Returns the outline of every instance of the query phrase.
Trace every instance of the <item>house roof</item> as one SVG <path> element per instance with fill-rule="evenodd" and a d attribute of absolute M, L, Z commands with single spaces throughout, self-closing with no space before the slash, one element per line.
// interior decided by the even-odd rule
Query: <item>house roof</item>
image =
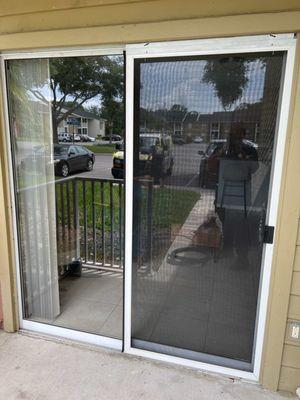
<path fill-rule="evenodd" d="M 85 118 L 90 119 L 94 119 L 101 120 L 105 121 L 105 119 L 98 116 L 97 115 L 87 111 L 83 110 L 79 108 L 77 108 L 71 113 L 74 115 Z"/>
<path fill-rule="evenodd" d="M 82 108 L 76 108 L 71 114 L 71 115 L 84 118 L 91 119 L 96 119 L 102 121 L 106 121 L 105 119 L 98 116 L 97 115 L 87 111 L 80 109 Z M 65 111 L 66 109 L 67 111 L 68 107 L 63 107 Z"/>

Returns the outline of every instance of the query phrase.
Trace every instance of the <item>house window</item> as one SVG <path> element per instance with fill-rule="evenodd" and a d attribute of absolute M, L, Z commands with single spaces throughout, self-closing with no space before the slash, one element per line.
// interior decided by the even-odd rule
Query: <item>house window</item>
<path fill-rule="evenodd" d="M 211 137 L 211 140 L 217 139 L 219 138 L 220 130 L 220 123 L 212 123 L 211 125 L 211 129 L 210 133 Z"/>
<path fill-rule="evenodd" d="M 82 118 L 82 123 L 85 123 L 83 124 L 87 123 L 87 118 Z"/>
<path fill-rule="evenodd" d="M 255 129 L 254 140 L 257 141 L 257 139 L 260 133 L 260 124 L 258 123 L 255 124 Z"/>

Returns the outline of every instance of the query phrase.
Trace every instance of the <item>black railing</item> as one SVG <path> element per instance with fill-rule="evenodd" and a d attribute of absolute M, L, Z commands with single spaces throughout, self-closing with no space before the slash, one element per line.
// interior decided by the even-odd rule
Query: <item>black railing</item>
<path fill-rule="evenodd" d="M 124 185 L 122 180 L 110 179 L 101 179 L 89 177 L 75 177 L 60 180 L 56 182 L 56 212 L 57 238 L 59 265 L 66 265 L 74 259 L 81 259 L 84 266 L 103 269 L 123 269 L 124 239 Z"/>

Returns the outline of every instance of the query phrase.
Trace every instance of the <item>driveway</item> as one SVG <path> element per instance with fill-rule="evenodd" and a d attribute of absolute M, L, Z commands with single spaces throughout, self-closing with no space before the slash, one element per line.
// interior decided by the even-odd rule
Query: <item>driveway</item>
<path fill-rule="evenodd" d="M 75 175 L 78 176 L 83 177 L 106 178 L 113 178 L 112 173 L 111 175 L 112 159 L 112 155 L 110 154 L 99 154 L 95 153 L 95 162 L 93 171 L 89 172 L 79 173 Z"/>
<path fill-rule="evenodd" d="M 174 164 L 172 176 L 166 179 L 166 184 L 172 186 L 198 187 L 198 174 L 201 157 L 198 153 L 199 150 L 204 150 L 208 146 L 205 144 L 199 144 L 192 143 L 184 145 L 174 145 Z M 99 178 L 113 178 L 111 173 L 112 161 L 112 154 L 99 154 L 95 153 L 95 163 L 93 171 L 78 174 L 78 176 L 83 176 Z"/>

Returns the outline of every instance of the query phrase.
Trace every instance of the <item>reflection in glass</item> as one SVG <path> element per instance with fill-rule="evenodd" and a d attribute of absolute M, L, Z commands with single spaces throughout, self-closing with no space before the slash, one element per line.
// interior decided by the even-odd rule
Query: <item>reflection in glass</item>
<path fill-rule="evenodd" d="M 284 57 L 283 53 L 139 60 L 135 62 L 135 84 L 139 89 L 135 104 L 134 185 L 134 205 L 132 344 L 136 347 L 247 370 L 251 370 L 263 244 L 260 229 L 264 226 L 267 209 L 281 77 Z"/>

